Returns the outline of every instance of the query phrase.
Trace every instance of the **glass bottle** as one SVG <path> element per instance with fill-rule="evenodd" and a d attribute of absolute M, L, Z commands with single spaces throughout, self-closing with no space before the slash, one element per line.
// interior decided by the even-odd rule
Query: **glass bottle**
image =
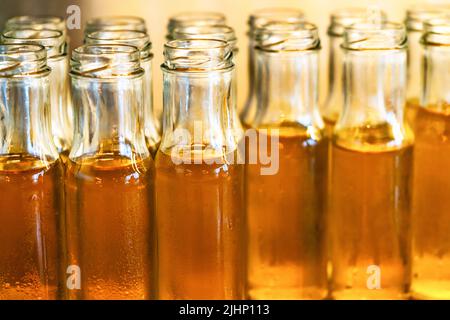
<path fill-rule="evenodd" d="M 249 29 L 248 34 L 248 62 L 247 60 L 248 68 L 248 94 L 244 107 L 240 110 L 240 119 L 244 127 L 250 127 L 257 111 L 256 92 L 255 88 L 257 83 L 257 79 L 255 76 L 256 66 L 255 57 L 255 42 L 254 37 L 256 29 L 272 21 L 286 22 L 293 23 L 298 23 L 304 21 L 304 14 L 301 10 L 290 8 L 264 8 L 257 11 L 250 15 L 248 22 Z"/>
<path fill-rule="evenodd" d="M 244 297 L 245 277 L 245 258 L 244 237 L 245 233 L 244 194 L 244 166 L 239 155 L 238 144 L 242 139 L 242 130 L 235 132 L 232 123 L 238 121 L 234 118 L 235 98 L 231 89 L 234 70 L 231 46 L 224 41 L 216 40 L 196 39 L 192 40 L 176 40 L 166 43 L 164 51 L 165 61 L 162 67 L 164 83 L 164 121 L 162 141 L 156 157 L 156 183 L 158 263 L 159 277 L 158 286 L 160 299 L 240 299 Z"/>
<path fill-rule="evenodd" d="M 413 238 L 414 250 L 412 290 L 415 298 L 426 299 L 450 299 L 450 240 L 449 236 L 450 224 L 450 174 L 448 170 L 448 164 L 450 160 L 450 19 L 433 19 L 425 23 L 425 32 L 422 38 L 424 65 L 424 86 L 421 92 L 421 103 L 418 108 L 414 123 L 416 140 L 415 145 L 414 194 L 413 219 L 414 225 Z"/>
<path fill-rule="evenodd" d="M 423 4 L 411 7 L 407 11 L 405 25 L 406 23 L 408 34 L 408 48 L 407 53 L 408 57 L 407 84 L 407 95 L 406 118 L 411 126 L 414 122 L 414 119 L 417 109 L 420 105 L 420 93 L 423 86 L 422 79 L 423 79 L 422 68 L 422 47 L 420 44 L 420 39 L 424 30 L 424 22 L 430 19 L 437 18 L 445 15 L 445 11 L 450 16 L 450 8 L 435 4 Z"/>
<path fill-rule="evenodd" d="M 148 36 L 145 32 L 139 31 L 117 30 L 115 31 L 98 31 L 90 33 L 86 36 L 85 41 L 86 44 L 121 44 L 134 46 L 138 48 L 141 54 L 140 59 L 140 63 L 145 72 L 144 77 L 144 130 L 147 144 L 150 151 L 154 157 L 158 146 L 160 142 L 160 122 L 156 118 L 153 108 L 153 92 L 152 69 L 152 63 L 153 55 L 151 52 L 152 45 Z"/>
<path fill-rule="evenodd" d="M 101 17 L 97 17 L 90 19 L 86 22 L 85 30 L 84 31 L 85 35 L 89 34 L 96 31 L 107 31 L 122 30 L 139 31 L 147 33 L 146 23 L 144 19 L 140 17 L 130 16 L 103 16 Z"/>
<path fill-rule="evenodd" d="M 379 19 L 380 23 L 386 21 L 386 15 L 383 11 L 374 12 L 366 8 L 347 8 L 334 11 L 331 15 L 330 25 L 328 29 L 329 44 L 328 84 L 328 96 L 321 110 L 328 134 L 331 137 L 334 125 L 339 117 L 344 103 L 344 95 L 342 87 L 343 65 L 343 60 L 341 48 L 344 30 L 344 28 L 356 23 L 368 22 L 370 20 Z"/>
<path fill-rule="evenodd" d="M 63 160 L 67 158 L 72 141 L 73 131 L 73 123 L 71 106 L 68 102 L 68 63 L 67 46 L 64 36 L 61 31 L 43 29 L 39 30 L 29 29 L 17 29 L 4 32 L 2 36 L 3 43 L 13 44 L 16 43 L 36 43 L 44 46 L 47 50 L 47 64 L 52 69 L 49 77 L 50 85 L 50 112 L 52 125 L 51 127 L 54 143 Z"/>
<path fill-rule="evenodd" d="M 226 25 L 226 18 L 222 13 L 202 11 L 195 12 L 186 12 L 180 13 L 169 18 L 169 21 L 167 27 L 167 40 L 173 39 L 172 32 L 177 28 L 182 28 L 190 26 L 197 26 L 199 27 L 219 25 Z"/>
<path fill-rule="evenodd" d="M 65 21 L 63 18 L 55 16 L 44 16 L 16 16 L 8 19 L 5 24 L 4 31 L 21 29 L 52 30 L 57 30 L 62 32 L 65 37 L 67 32 Z"/>
<path fill-rule="evenodd" d="M 153 240 L 154 190 L 153 186 L 154 164 L 145 141 L 143 117 L 143 70 L 139 65 L 140 52 L 133 46 L 108 44 L 110 45 L 85 45 L 74 50 L 72 54 L 70 77 L 72 81 L 73 103 L 75 112 L 75 132 L 73 145 L 70 153 L 65 176 L 69 267 L 68 283 L 72 284 L 67 293 L 69 299 L 147 299 L 151 297 L 154 272 L 151 262 Z M 81 286 L 76 286 L 76 275 Z"/>
<path fill-rule="evenodd" d="M 283 22 L 271 22 L 256 31 L 255 44 L 256 77 L 260 80 L 256 88 L 257 99 L 257 112 L 251 128 L 247 130 L 248 144 L 248 153 L 246 171 L 246 195 L 248 222 L 248 298 L 253 299 L 320 299 L 325 297 L 327 292 L 324 210 L 327 162 L 327 141 L 324 134 L 324 125 L 318 110 L 317 90 L 318 76 L 318 55 L 320 44 L 317 27 L 309 23 L 295 24 Z M 270 170 L 265 171 L 269 165 L 265 156 L 270 153 Z M 248 131 L 253 131 L 255 140 Z"/>
<path fill-rule="evenodd" d="M 406 83 L 406 32 L 403 24 L 390 23 L 378 24 L 353 24 L 345 29 L 343 46 L 344 62 L 344 110 L 334 128 L 331 155 L 331 191 L 329 207 L 329 217 L 332 271 L 332 296 L 337 299 L 403 299 L 409 288 L 411 272 L 410 241 L 412 174 L 413 166 L 413 134 L 404 121 L 404 111 Z"/>
<path fill-rule="evenodd" d="M 63 183 L 61 163 L 50 132 L 49 69 L 46 63 L 46 49 L 39 45 L 5 44 L 0 47 L 0 145 L 0 299 L 16 300 L 29 299 L 56 299 L 60 297 L 58 264 L 61 259 L 58 234 L 63 213 L 62 194 Z"/>

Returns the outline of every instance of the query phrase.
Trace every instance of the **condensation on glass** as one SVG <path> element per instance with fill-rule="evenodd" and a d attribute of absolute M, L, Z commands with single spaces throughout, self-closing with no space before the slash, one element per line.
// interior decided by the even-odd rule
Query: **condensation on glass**
<path fill-rule="evenodd" d="M 353 25 L 345 29 L 343 46 L 344 72 L 344 109 L 335 126 L 332 139 L 329 220 L 332 271 L 331 276 L 332 297 L 338 299 L 404 299 L 410 287 L 411 267 L 411 206 L 413 158 L 413 134 L 404 121 L 404 110 L 406 91 L 406 31 L 402 24 L 389 23 L 377 24 L 366 23 Z"/>
<path fill-rule="evenodd" d="M 108 43 L 131 45 L 137 47 L 140 51 L 140 63 L 145 72 L 144 77 L 144 130 L 147 144 L 151 153 L 154 156 L 160 141 L 161 121 L 157 116 L 153 106 L 153 69 L 152 65 L 153 55 L 151 52 L 152 46 L 148 34 L 141 31 L 118 30 L 114 31 L 97 31 L 87 34 L 85 40 L 85 44 L 110 44 Z"/>
<path fill-rule="evenodd" d="M 36 43 L 44 46 L 47 50 L 47 63 L 51 70 L 49 79 L 50 83 L 50 98 L 52 131 L 53 139 L 58 151 L 65 159 L 67 156 L 72 142 L 73 130 L 73 112 L 69 100 L 68 75 L 68 64 L 67 45 L 64 34 L 60 31 L 54 30 L 27 28 L 29 29 L 23 29 L 11 30 L 3 32 L 1 40 L 5 43 Z"/>
<path fill-rule="evenodd" d="M 414 224 L 413 235 L 413 268 L 412 291 L 415 298 L 422 299 L 450 299 L 450 241 L 449 237 L 450 223 L 450 174 L 447 167 L 450 160 L 450 18 L 445 19 L 432 19 L 425 23 L 422 39 L 424 64 L 423 68 L 424 82 L 421 91 L 420 105 L 413 120 L 416 135 L 415 152 L 413 219 Z"/>
<path fill-rule="evenodd" d="M 110 45 L 85 45 L 74 50 L 72 54 L 70 77 L 72 82 L 73 102 L 75 113 L 75 134 L 65 174 L 65 187 L 67 219 L 68 270 L 74 270 L 67 277 L 68 289 L 65 296 L 69 299 L 152 299 L 155 271 L 151 263 L 154 250 L 153 228 L 154 210 L 154 163 L 145 141 L 144 126 L 143 83 L 144 71 L 140 66 L 140 52 L 133 46 L 108 44 Z M 77 276 L 81 286 L 77 287 Z"/>
<path fill-rule="evenodd" d="M 256 77 L 257 112 L 247 131 L 246 197 L 248 221 L 248 299 L 321 299 L 327 295 L 325 232 L 325 203 L 327 175 L 327 142 L 323 122 L 318 111 L 318 65 L 320 42 L 316 26 L 306 23 L 270 22 L 255 31 L 255 51 Z M 265 154 L 271 154 L 273 172 L 263 173 L 267 164 Z"/>
<path fill-rule="evenodd" d="M 62 167 L 56 148 L 53 143 L 50 127 L 49 75 L 51 70 L 47 65 L 45 48 L 39 45 L 13 44 L 0 45 L 0 214 L 0 300 L 21 300 L 25 299 L 40 300 L 61 298 L 59 263 L 64 262 L 64 249 L 59 245 L 63 242 L 59 237 L 62 233 L 61 227 L 64 219 L 62 197 L 63 188 Z"/>
<path fill-rule="evenodd" d="M 248 84 L 247 88 L 248 92 L 246 101 L 243 107 L 239 109 L 239 113 L 240 119 L 244 127 L 248 127 L 250 123 L 255 115 L 257 109 L 256 104 L 256 92 L 255 87 L 258 79 L 255 76 L 255 49 L 254 51 L 255 43 L 255 38 L 254 40 L 255 31 L 260 27 L 272 21 L 294 23 L 298 23 L 304 21 L 304 14 L 301 10 L 292 8 L 264 8 L 266 9 L 261 9 L 254 12 L 249 16 L 248 23 L 248 60 L 247 62 Z"/>
<path fill-rule="evenodd" d="M 239 161 L 239 144 L 242 139 L 242 131 L 231 125 L 239 120 L 234 118 L 235 98 L 231 89 L 234 70 L 232 47 L 222 40 L 191 39 L 169 41 L 164 48 L 165 61 L 162 67 L 164 83 L 164 121 L 162 141 L 156 157 L 156 213 L 158 242 L 158 298 L 163 299 L 243 299 L 245 292 L 245 259 L 244 168 L 243 161 Z"/>

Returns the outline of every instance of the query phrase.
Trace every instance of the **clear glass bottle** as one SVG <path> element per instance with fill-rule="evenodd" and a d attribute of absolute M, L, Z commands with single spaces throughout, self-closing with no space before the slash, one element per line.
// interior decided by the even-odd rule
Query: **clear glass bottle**
<path fill-rule="evenodd" d="M 65 190 L 66 198 L 69 269 L 81 271 L 81 288 L 71 287 L 67 294 L 68 299 L 151 299 L 154 271 L 151 262 L 153 241 L 154 193 L 153 183 L 154 163 L 145 142 L 143 114 L 143 70 L 139 65 L 140 52 L 133 46 L 111 45 L 86 45 L 73 50 L 70 75 L 72 81 L 73 103 L 75 112 L 75 135 L 65 175 Z"/>
<path fill-rule="evenodd" d="M 146 23 L 144 19 L 140 17 L 130 16 L 104 16 L 100 17 L 97 17 L 87 20 L 84 31 L 85 35 L 89 34 L 96 31 L 107 31 L 122 30 L 139 31 L 147 33 Z"/>
<path fill-rule="evenodd" d="M 0 46 L 0 142 L 0 295 L 0 299 L 14 300 L 31 299 L 56 299 L 60 297 L 59 278 L 59 263 L 62 262 L 59 234 L 63 215 L 62 190 L 63 186 L 62 167 L 57 151 L 53 143 L 50 128 L 49 74 L 50 70 L 46 63 L 46 49 L 38 45 L 6 44 Z"/>
<path fill-rule="evenodd" d="M 172 32 L 177 28 L 182 28 L 190 26 L 197 26 L 199 27 L 219 25 L 226 25 L 226 17 L 222 13 L 202 11 L 193 12 L 186 12 L 180 13 L 169 18 L 169 21 L 167 27 L 167 40 L 174 39 L 172 36 Z"/>
<path fill-rule="evenodd" d="M 446 8 L 442 5 L 432 4 L 424 4 L 411 7 L 407 10 L 405 23 L 407 27 L 408 35 L 408 48 L 407 53 L 408 57 L 407 84 L 407 95 L 406 118 L 411 126 L 414 122 L 414 118 L 417 110 L 420 105 L 420 94 L 422 86 L 423 88 L 422 59 L 423 54 L 420 39 L 424 30 L 424 22 L 430 19 L 437 18 L 445 15 L 446 11 L 448 16 L 450 13 L 450 8 Z"/>
<path fill-rule="evenodd" d="M 162 141 L 156 157 L 156 210 L 158 242 L 158 268 L 159 272 L 158 295 L 159 299 L 240 299 L 244 297 L 245 277 L 245 250 L 244 166 L 239 157 L 238 145 L 242 138 L 242 130 L 235 131 L 232 123 L 238 121 L 234 118 L 235 98 L 231 89 L 234 70 L 232 59 L 232 47 L 224 41 L 197 39 L 193 40 L 176 40 L 166 43 L 164 52 L 165 61 L 162 67 L 164 83 L 164 123 Z"/>
<path fill-rule="evenodd" d="M 247 88 L 248 92 L 245 104 L 240 110 L 240 119 L 244 127 L 250 127 L 251 122 L 253 121 L 257 110 L 256 93 L 255 88 L 258 80 L 255 76 L 256 67 L 255 66 L 255 41 L 254 37 L 256 29 L 272 21 L 295 23 L 298 23 L 304 21 L 304 14 L 301 10 L 290 8 L 264 8 L 256 11 L 250 15 L 248 22 L 249 29 L 248 34 L 248 86 Z"/>
<path fill-rule="evenodd" d="M 85 41 L 86 44 L 122 44 L 134 46 L 139 49 L 141 54 L 140 63 L 145 72 L 144 77 L 144 128 L 147 145 L 152 155 L 154 156 L 159 145 L 160 141 L 160 122 L 156 117 L 153 107 L 153 79 L 152 66 L 153 54 L 151 53 L 152 45 L 148 36 L 145 32 L 139 31 L 117 30 L 115 31 L 98 31 L 87 34 Z"/>
<path fill-rule="evenodd" d="M 328 30 L 329 41 L 328 68 L 328 94 L 325 102 L 321 109 L 321 111 L 328 133 L 331 137 L 334 125 L 338 119 L 344 104 L 344 95 L 342 87 L 343 65 L 343 61 L 342 52 L 340 46 L 342 46 L 344 29 L 352 24 L 366 22 L 372 19 L 379 19 L 379 23 L 386 22 L 386 14 L 381 11 L 375 14 L 380 16 L 374 16 L 375 13 L 365 8 L 348 8 L 336 10 L 332 13 L 330 24 Z"/>
<path fill-rule="evenodd" d="M 332 296 L 337 299 L 403 299 L 409 288 L 411 272 L 410 239 L 412 178 L 413 162 L 413 134 L 404 120 L 404 111 L 406 88 L 406 32 L 403 24 L 386 23 L 381 24 L 355 24 L 345 29 L 343 46 L 344 56 L 344 111 L 334 127 L 331 160 L 331 188 L 328 223 L 330 234 L 332 273 Z"/>
<path fill-rule="evenodd" d="M 414 155 L 415 159 L 413 217 L 414 226 L 413 237 L 414 241 L 412 290 L 415 298 L 424 299 L 450 299 L 450 240 L 449 236 L 450 224 L 450 174 L 448 170 L 448 164 L 450 160 L 450 19 L 433 19 L 425 23 L 425 32 L 422 39 L 424 57 L 424 86 L 421 92 L 421 102 L 418 108 L 414 123 L 416 140 Z"/>
<path fill-rule="evenodd" d="M 71 105 L 68 101 L 68 95 L 69 91 L 68 84 L 68 65 L 67 44 L 64 36 L 61 31 L 44 29 L 40 30 L 28 29 L 17 29 L 4 32 L 2 36 L 3 43 L 12 44 L 17 43 L 36 43 L 44 46 L 47 50 L 47 64 L 52 69 L 49 77 L 50 85 L 50 102 L 51 108 L 50 112 L 52 125 L 51 128 L 54 142 L 59 152 L 64 160 L 67 158 L 72 141 L 73 131 L 73 123 Z"/>
<path fill-rule="evenodd" d="M 324 205 L 327 177 L 327 149 L 328 143 L 325 138 L 324 125 L 318 110 L 318 59 L 320 44 L 317 27 L 309 23 L 295 24 L 283 22 L 273 22 L 265 25 L 257 30 L 255 36 L 255 46 L 256 76 L 259 80 L 256 89 L 258 110 L 247 134 L 252 130 L 256 133 L 257 140 L 248 139 L 248 153 L 246 171 L 246 195 L 248 222 L 248 298 L 253 299 L 320 299 L 325 297 L 327 293 Z M 275 156 L 274 148 L 279 157 L 272 157 L 273 172 L 263 172 L 267 164 L 263 155 L 270 153 Z M 267 150 L 263 150 L 264 142 L 267 146 Z"/>
<path fill-rule="evenodd" d="M 57 30 L 62 32 L 65 37 L 67 32 L 65 21 L 63 18 L 55 16 L 47 16 L 16 16 L 8 19 L 5 24 L 4 31 L 21 29 L 52 30 Z"/>

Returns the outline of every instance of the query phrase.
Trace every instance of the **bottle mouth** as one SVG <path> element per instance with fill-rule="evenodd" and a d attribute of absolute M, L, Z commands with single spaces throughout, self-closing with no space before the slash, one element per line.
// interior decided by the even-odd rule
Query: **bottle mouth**
<path fill-rule="evenodd" d="M 91 19 L 87 21 L 86 25 L 85 34 L 88 34 L 95 31 L 99 31 L 104 30 L 104 31 L 119 30 L 131 30 L 136 31 L 147 32 L 146 23 L 144 19 L 139 17 L 131 16 L 104 16 L 102 17 L 96 17 Z"/>
<path fill-rule="evenodd" d="M 5 24 L 5 30 L 22 29 L 38 29 L 56 30 L 61 31 L 64 35 L 66 31 L 65 19 L 55 16 L 48 16 L 42 15 L 44 16 L 19 16 L 13 17 L 7 20 Z"/>
<path fill-rule="evenodd" d="M 248 23 L 250 29 L 249 33 L 251 36 L 254 30 L 263 26 L 271 22 L 301 23 L 305 21 L 305 17 L 304 12 L 298 9 L 292 8 L 264 8 L 254 12 L 249 16 Z"/>
<path fill-rule="evenodd" d="M 405 23 L 408 31 L 413 31 L 420 32 L 424 31 L 424 23 L 428 20 L 437 18 L 441 18 L 450 17 L 450 8 L 443 5 L 433 5 L 430 4 L 426 5 L 418 5 L 411 7 L 407 10 L 406 19 Z"/>
<path fill-rule="evenodd" d="M 224 14 L 216 12 L 204 12 L 200 11 L 198 12 L 192 11 L 194 12 L 183 12 L 171 17 L 169 20 L 167 28 L 169 36 L 172 34 L 173 30 L 180 27 L 193 26 L 223 25 L 227 24 L 226 23 L 226 18 Z"/>
<path fill-rule="evenodd" d="M 10 77 L 33 76 L 40 76 L 47 75 L 51 72 L 47 65 L 47 54 L 46 50 L 43 46 L 36 44 L 0 44 L 0 77 Z"/>
<path fill-rule="evenodd" d="M 140 66 L 140 52 L 136 47 L 127 45 L 109 44 L 102 44 L 90 45 L 86 44 L 73 50 L 72 54 L 70 75 L 75 76 L 105 79 L 112 79 L 118 77 L 135 77 L 143 75 L 144 71 Z"/>
<path fill-rule="evenodd" d="M 406 48 L 407 40 L 406 30 L 404 24 L 389 22 L 380 24 L 366 23 L 357 23 L 345 28 L 344 35 L 344 39 L 342 47 L 347 50 L 363 51 L 368 50 L 397 50 Z"/>
<path fill-rule="evenodd" d="M 355 7 L 351 8 L 340 9 L 335 11 L 331 14 L 330 25 L 327 32 L 329 36 L 342 37 L 346 28 L 353 24 L 358 23 L 362 23 L 366 22 L 373 23 L 385 23 L 387 18 L 386 17 L 386 13 L 377 7 L 372 7 L 364 8 Z"/>
<path fill-rule="evenodd" d="M 96 44 L 109 44 L 128 45 L 133 46 L 138 48 L 141 54 L 141 61 L 152 57 L 151 48 L 152 50 L 152 44 L 148 35 L 148 34 L 142 31 L 126 30 L 103 30 L 92 32 L 86 35 L 85 39 L 85 43 L 93 45 Z"/>
<path fill-rule="evenodd" d="M 438 18 L 429 20 L 424 23 L 424 33 L 421 40 L 421 43 L 427 46 L 450 46 L 450 15 L 449 18 Z"/>
<path fill-rule="evenodd" d="M 6 31 L 2 34 L 2 39 L 3 43 L 8 44 L 20 44 L 35 43 L 40 45 L 46 48 L 47 52 L 47 59 L 54 58 L 67 55 L 67 46 L 65 42 L 65 38 L 62 32 L 57 30 L 39 29 L 41 30 L 31 29 L 19 29 Z"/>
<path fill-rule="evenodd" d="M 225 25 L 209 25 L 204 26 L 189 26 L 179 27 L 175 28 L 170 36 L 170 40 L 193 39 L 211 39 L 220 40 L 224 41 L 228 43 L 232 46 L 233 50 L 237 50 L 237 40 L 234 29 L 229 26 Z"/>
<path fill-rule="evenodd" d="M 164 49 L 164 54 L 165 60 L 162 66 L 163 70 L 169 71 L 190 72 L 208 72 L 228 69 L 234 66 L 232 60 L 233 54 L 231 45 L 225 41 L 213 39 L 182 39 L 178 40 L 172 40 L 165 44 Z"/>
<path fill-rule="evenodd" d="M 255 49 L 268 52 L 290 52 L 316 50 L 320 48 L 320 40 L 317 27 L 314 24 L 306 22 L 302 23 L 275 22 L 271 22 L 255 30 L 255 42 L 256 40 Z"/>

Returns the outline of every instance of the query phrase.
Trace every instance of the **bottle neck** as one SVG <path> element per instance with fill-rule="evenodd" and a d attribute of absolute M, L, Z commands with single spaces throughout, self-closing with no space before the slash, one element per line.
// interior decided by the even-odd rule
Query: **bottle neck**
<path fill-rule="evenodd" d="M 420 44 L 420 38 L 423 32 L 411 30 L 413 31 L 408 32 L 408 41 L 407 62 L 408 66 L 407 71 L 407 102 L 415 105 L 419 104 L 420 93 L 421 91 L 423 78 L 422 69 L 422 56 L 423 52 L 422 47 Z"/>
<path fill-rule="evenodd" d="M 252 125 L 255 127 L 266 127 L 299 124 L 303 127 L 312 127 L 320 129 L 324 126 L 318 110 L 317 103 L 318 97 L 317 93 L 318 77 L 318 50 L 272 52 L 256 49 L 256 56 L 257 66 L 256 77 L 258 110 Z"/>
<path fill-rule="evenodd" d="M 323 118 L 328 122 L 334 124 L 337 120 L 340 114 L 344 99 L 343 92 L 343 84 L 342 80 L 343 74 L 343 55 L 341 47 L 342 41 L 342 36 L 334 36 L 330 35 L 329 60 L 328 87 L 328 94 L 326 102 L 322 112 Z"/>
<path fill-rule="evenodd" d="M 232 80 L 234 72 L 233 67 L 215 71 L 195 73 L 169 70 L 163 68 L 164 94 L 164 113 L 163 134 L 160 149 L 164 153 L 172 155 L 183 152 L 186 157 L 196 153 L 200 153 L 204 156 L 221 157 L 235 150 L 242 135 L 242 130 L 235 115 L 235 99 L 232 88 Z"/>
<path fill-rule="evenodd" d="M 393 50 L 344 50 L 344 110 L 336 125 L 334 133 L 337 143 L 351 148 L 362 149 L 367 148 L 372 151 L 397 148 L 411 142 L 411 137 L 408 130 L 404 124 L 404 110 L 406 87 L 406 53 L 404 49 L 397 49 Z"/>

